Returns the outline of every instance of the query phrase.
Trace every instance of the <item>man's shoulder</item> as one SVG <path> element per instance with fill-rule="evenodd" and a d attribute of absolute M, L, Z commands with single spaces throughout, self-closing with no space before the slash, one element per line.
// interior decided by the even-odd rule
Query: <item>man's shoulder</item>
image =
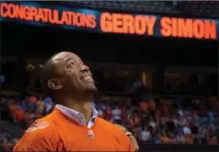
<path fill-rule="evenodd" d="M 58 123 L 57 125 L 50 116 L 49 114 L 48 116 L 46 116 L 40 119 L 38 119 L 24 132 L 28 133 L 41 132 L 45 133 L 49 132 L 48 133 L 53 131 L 54 129 L 58 127 Z"/>
<path fill-rule="evenodd" d="M 58 130 L 60 130 L 61 129 L 56 129 L 52 121 L 50 121 L 44 118 L 36 120 L 28 129 L 27 129 L 22 137 L 15 146 L 13 151 L 40 151 L 43 149 L 55 149 L 56 142 L 59 140 L 59 134 Z"/>
<path fill-rule="evenodd" d="M 106 125 L 112 127 L 114 127 L 114 124 L 111 122 L 104 119 L 100 117 L 95 118 L 97 119 L 97 122 L 103 124 L 101 125 Z"/>
<path fill-rule="evenodd" d="M 124 134 L 123 130 L 115 124 L 113 124 L 113 123 L 106 120 L 102 118 L 98 117 L 97 116 L 98 121 L 102 124 L 100 125 L 104 125 L 102 126 L 105 127 L 108 129 L 112 130 L 112 131 L 121 134 L 119 133 Z"/>
<path fill-rule="evenodd" d="M 51 122 L 50 122 L 46 120 L 38 119 L 40 120 L 36 120 L 25 132 L 29 133 L 30 132 L 36 132 L 37 131 L 38 132 L 42 130 L 48 130 L 52 128 Z"/>
<path fill-rule="evenodd" d="M 100 127 L 109 133 L 116 139 L 115 141 L 119 143 L 122 147 L 124 147 L 125 150 L 126 148 L 128 152 L 128 150 L 130 145 L 130 141 L 128 137 L 123 130 L 125 129 L 116 124 L 114 124 L 110 122 L 98 117 L 98 119 L 97 117 Z"/>

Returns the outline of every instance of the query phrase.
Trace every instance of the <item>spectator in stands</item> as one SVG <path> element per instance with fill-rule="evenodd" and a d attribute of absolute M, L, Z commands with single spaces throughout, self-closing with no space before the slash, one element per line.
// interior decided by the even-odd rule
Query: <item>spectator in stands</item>
<path fill-rule="evenodd" d="M 108 120 L 109 121 L 113 122 L 113 118 L 112 109 L 111 110 L 110 106 L 105 107 L 107 108 L 103 108 L 105 109 L 104 112 L 104 119 Z"/>
<path fill-rule="evenodd" d="M 141 136 L 141 141 L 144 142 L 151 140 L 152 136 L 151 138 L 151 133 L 149 132 L 147 127 L 146 127 L 142 129 Z"/>
<path fill-rule="evenodd" d="M 1 130 L 0 139 L 0 148 L 3 147 L 3 149 L 7 151 L 11 151 L 14 145 L 18 142 L 18 138 L 15 137 L 9 133 L 8 133 L 3 130 Z"/>
<path fill-rule="evenodd" d="M 41 113 L 42 114 L 43 113 L 45 108 L 45 104 L 42 100 L 38 100 L 36 103 L 36 111 L 37 113 Z"/>
<path fill-rule="evenodd" d="M 47 97 L 45 97 L 43 101 L 44 101 L 45 105 L 45 109 L 46 113 L 50 113 L 52 111 L 54 104 L 52 100 L 48 95 Z"/>
<path fill-rule="evenodd" d="M 114 122 L 118 124 L 121 124 L 121 121 L 122 113 L 118 106 L 116 106 L 112 109 L 113 121 Z"/>

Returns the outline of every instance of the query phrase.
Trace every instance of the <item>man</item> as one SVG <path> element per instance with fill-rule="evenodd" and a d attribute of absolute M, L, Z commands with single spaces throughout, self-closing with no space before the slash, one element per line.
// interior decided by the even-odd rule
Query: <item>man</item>
<path fill-rule="evenodd" d="M 137 143 L 134 142 L 128 138 L 121 128 L 106 121 L 98 117 L 96 109 L 91 105 L 91 101 L 95 92 L 97 91 L 92 75 L 89 69 L 76 54 L 69 52 L 61 52 L 50 58 L 45 64 L 43 68 L 42 86 L 51 98 L 52 97 L 56 104 L 56 106 L 52 112 L 52 113 L 41 119 L 36 121 L 27 131 L 15 147 L 13 151 L 134 151 Z M 130 144 L 133 142 L 133 146 Z"/>

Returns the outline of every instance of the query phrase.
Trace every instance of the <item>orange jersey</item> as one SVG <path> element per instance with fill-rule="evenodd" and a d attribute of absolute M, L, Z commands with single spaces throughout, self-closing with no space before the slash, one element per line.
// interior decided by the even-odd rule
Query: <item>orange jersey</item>
<path fill-rule="evenodd" d="M 79 124 L 74 120 L 68 117 L 63 113 L 59 110 L 55 108 L 52 113 L 45 117 L 36 121 L 25 133 L 24 135 L 17 144 L 14 148 L 13 152 L 18 151 L 132 151 L 130 140 L 120 128 L 98 117 L 96 118 L 95 123 L 91 128 L 88 128 Z"/>

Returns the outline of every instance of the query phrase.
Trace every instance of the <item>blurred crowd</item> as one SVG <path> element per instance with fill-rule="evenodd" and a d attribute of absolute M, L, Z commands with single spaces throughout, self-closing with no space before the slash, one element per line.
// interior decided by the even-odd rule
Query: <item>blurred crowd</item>
<path fill-rule="evenodd" d="M 99 109 L 100 116 L 110 121 L 121 124 L 127 127 L 135 136 L 140 142 L 147 143 L 173 143 L 196 144 L 200 144 L 217 145 L 217 137 L 216 137 L 218 129 L 215 123 L 218 116 L 219 103 L 216 97 L 211 97 L 206 100 L 200 100 L 182 99 L 184 101 L 180 101 L 181 99 L 175 99 L 171 101 L 165 100 L 160 99 L 159 101 L 155 101 L 152 96 L 142 98 L 137 104 L 133 104 L 130 100 L 118 103 L 119 102 L 112 102 L 106 103 L 103 101 L 96 104 L 97 109 Z"/>
<path fill-rule="evenodd" d="M 110 98 L 110 96 L 101 98 L 102 97 L 95 98 L 92 102 L 93 106 L 99 111 L 99 116 L 109 121 L 123 125 L 132 132 L 139 142 L 148 143 L 171 143 L 194 144 L 200 144 L 217 145 L 217 137 L 216 137 L 218 129 L 216 124 L 216 119 L 219 115 L 219 101 L 216 97 L 212 96 L 205 99 L 197 99 L 185 97 L 164 98 L 155 96 L 149 93 L 137 97 L 123 95 L 124 98 Z M 3 120 L 7 120 L 23 129 L 27 129 L 35 120 L 44 116 L 51 112 L 54 106 L 54 104 L 50 97 L 42 97 L 42 95 L 38 93 L 39 94 L 30 95 L 21 100 L 21 99 L 1 97 L 1 103 Z M 0 140 L 0 144 L 8 149 L 14 145 L 18 139 L 6 132 L 1 131 Z"/>
<path fill-rule="evenodd" d="M 13 134 L 6 132 L 8 131 L 2 130 L 1 129 L 0 140 L 0 151 L 11 151 L 14 145 L 18 142 L 19 138 L 17 136 L 11 135 Z"/>
<path fill-rule="evenodd" d="M 22 100 L 11 97 L 6 98 L 2 97 L 0 101 L 1 110 L 1 114 L 2 114 L 1 120 L 10 122 L 16 126 L 17 126 L 23 129 L 27 129 L 35 120 L 40 118 L 48 114 L 52 109 L 54 105 L 53 101 L 48 97 L 44 98 L 39 94 L 38 94 L 34 96 L 28 96 L 24 99 Z M 19 137 L 1 129 L 0 140 L 0 147 L 4 147 L 5 150 L 10 151 L 14 145 L 15 145 L 19 138 Z"/>
<path fill-rule="evenodd" d="M 51 98 L 48 97 L 42 98 L 42 96 L 38 94 L 37 95 L 33 96 L 35 95 L 28 96 L 24 99 L 20 100 L 15 98 L 2 98 L 1 101 L 1 111 L 3 111 L 3 120 L 8 120 L 13 123 L 17 126 L 22 127 L 20 128 L 26 129 L 37 119 L 42 117 L 49 113 L 52 109 L 54 104 L 51 99 Z"/>

